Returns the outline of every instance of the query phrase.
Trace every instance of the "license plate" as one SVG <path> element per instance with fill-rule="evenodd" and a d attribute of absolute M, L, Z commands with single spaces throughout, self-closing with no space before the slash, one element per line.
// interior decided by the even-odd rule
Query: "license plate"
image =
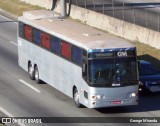
<path fill-rule="evenodd" d="M 111 101 L 111 104 L 121 104 L 121 101 L 117 100 L 113 101 Z"/>

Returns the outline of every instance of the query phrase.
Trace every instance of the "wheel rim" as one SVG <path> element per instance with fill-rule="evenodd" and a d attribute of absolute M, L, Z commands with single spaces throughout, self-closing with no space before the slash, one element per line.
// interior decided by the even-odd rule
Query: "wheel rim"
<path fill-rule="evenodd" d="M 30 64 L 29 69 L 29 75 L 32 76 L 33 72 L 32 66 Z"/>
<path fill-rule="evenodd" d="M 74 94 L 74 100 L 76 104 L 79 104 L 79 94 L 77 90 L 76 90 Z"/>
<path fill-rule="evenodd" d="M 35 74 L 35 78 L 38 82 L 39 78 L 39 73 L 37 69 L 36 69 Z"/>

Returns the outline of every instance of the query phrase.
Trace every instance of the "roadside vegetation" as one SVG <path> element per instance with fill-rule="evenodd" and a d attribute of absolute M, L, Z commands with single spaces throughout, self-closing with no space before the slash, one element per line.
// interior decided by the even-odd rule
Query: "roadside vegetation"
<path fill-rule="evenodd" d="M 32 5 L 31 7 L 31 5 L 24 2 L 22 2 L 19 0 L 0 0 L 0 8 L 5 10 L 9 12 L 18 16 L 21 16 L 23 13 L 23 11 L 32 10 L 42 9 L 43 8 L 38 6 L 34 6 Z"/>
<path fill-rule="evenodd" d="M 138 42 L 135 42 L 135 44 L 137 48 L 138 59 L 142 59 L 150 62 L 154 64 L 157 68 L 158 69 L 160 70 L 160 49 L 157 49 L 148 45 Z"/>
<path fill-rule="evenodd" d="M 157 49 L 152 47 L 145 44 L 143 44 L 139 42 L 134 42 L 137 48 L 138 59 L 141 59 L 146 60 L 152 62 L 160 71 L 160 49 Z M 5 10 L 18 16 L 22 15 L 23 11 L 30 10 L 45 9 L 43 8 L 38 6 L 34 6 L 20 1 L 21 0 L 0 0 L 0 8 Z"/>

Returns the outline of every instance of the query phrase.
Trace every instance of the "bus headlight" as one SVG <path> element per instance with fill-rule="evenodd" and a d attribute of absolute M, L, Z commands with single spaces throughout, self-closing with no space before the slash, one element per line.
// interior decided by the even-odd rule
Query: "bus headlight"
<path fill-rule="evenodd" d="M 133 93 L 130 93 L 130 97 L 137 97 L 138 95 L 139 94 L 135 92 L 131 92 Z"/>
<path fill-rule="evenodd" d="M 103 95 L 91 95 L 91 100 L 96 100 L 105 99 L 105 96 Z"/>

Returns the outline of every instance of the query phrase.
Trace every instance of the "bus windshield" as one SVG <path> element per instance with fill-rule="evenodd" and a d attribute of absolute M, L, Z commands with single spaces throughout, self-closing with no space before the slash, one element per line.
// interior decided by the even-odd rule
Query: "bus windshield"
<path fill-rule="evenodd" d="M 127 85 L 128 85 L 130 81 L 136 81 L 137 79 L 137 70 L 136 59 L 134 58 L 119 58 L 113 59 L 114 58 L 110 59 L 106 59 L 90 60 L 89 63 L 89 82 L 94 85 L 103 85 L 110 86 L 114 83 L 127 83 Z"/>

